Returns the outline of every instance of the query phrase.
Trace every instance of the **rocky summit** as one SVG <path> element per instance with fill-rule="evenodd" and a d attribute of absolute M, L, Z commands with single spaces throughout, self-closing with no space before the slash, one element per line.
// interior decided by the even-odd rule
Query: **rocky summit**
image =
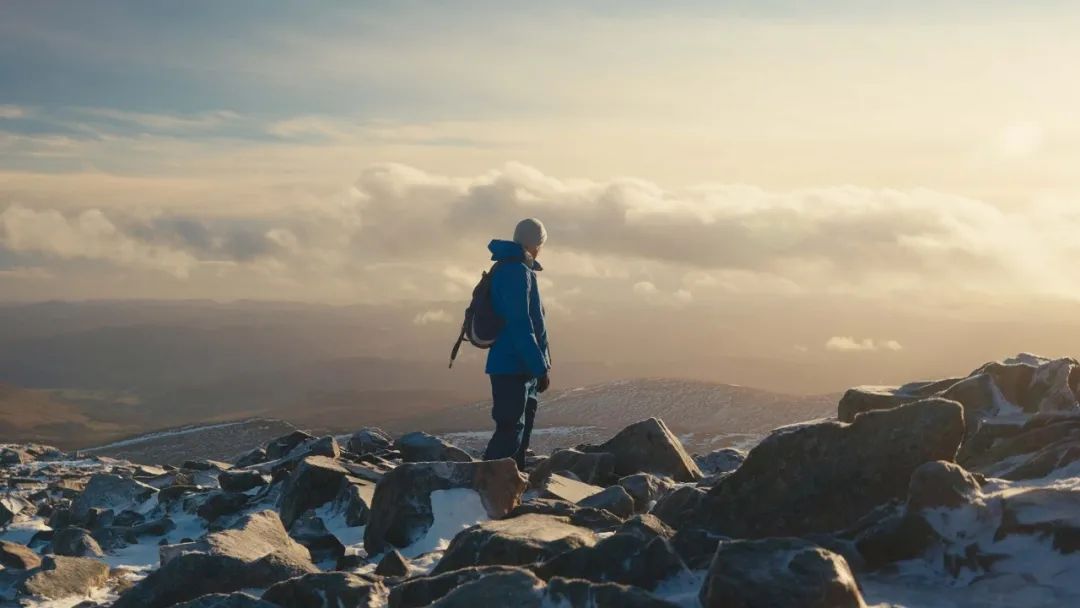
<path fill-rule="evenodd" d="M 913 382 L 897 387 L 852 388 L 837 404 L 835 417 L 775 429 L 753 446 L 716 444 L 710 454 L 691 455 L 661 419 L 646 417 L 603 440 L 530 457 L 524 473 L 510 460 L 478 461 L 455 445 L 420 430 L 397 437 L 371 426 L 337 437 L 292 430 L 226 463 L 209 454 L 160 467 L 29 444 L 0 447 L 0 605 L 93 608 L 272 608 L 478 606 L 834 608 L 839 607 L 1044 607 L 1080 604 L 1080 363 L 1023 356 L 981 366 L 965 377 Z"/>

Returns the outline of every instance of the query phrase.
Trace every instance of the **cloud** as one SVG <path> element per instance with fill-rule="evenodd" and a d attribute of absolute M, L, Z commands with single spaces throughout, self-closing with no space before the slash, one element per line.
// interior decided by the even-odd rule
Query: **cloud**
<path fill-rule="evenodd" d="M 902 345 L 898 342 L 894 340 L 889 340 L 876 342 L 869 338 L 858 340 L 854 338 L 845 336 L 837 336 L 829 339 L 825 344 L 825 349 L 830 351 L 845 352 L 861 352 L 885 350 L 894 351 L 902 350 Z"/>
<path fill-rule="evenodd" d="M 656 294 L 658 290 L 652 282 L 646 281 L 639 281 L 633 285 L 633 290 L 635 294 L 647 296 Z"/>
<path fill-rule="evenodd" d="M 441 310 L 427 310 L 413 318 L 413 324 L 421 326 L 433 323 L 449 323 L 453 320 L 450 314 L 445 311 L 440 309 Z"/>
<path fill-rule="evenodd" d="M 11 105 L 0 105 L 0 119 L 16 119 L 25 117 L 28 113 L 25 109 L 19 106 Z"/>

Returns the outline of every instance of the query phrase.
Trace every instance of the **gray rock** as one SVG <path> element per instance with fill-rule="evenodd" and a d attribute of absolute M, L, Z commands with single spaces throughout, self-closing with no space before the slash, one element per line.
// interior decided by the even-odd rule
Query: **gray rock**
<path fill-rule="evenodd" d="M 599 446 L 580 446 L 583 452 L 609 452 L 615 457 L 615 472 L 619 477 L 642 472 L 646 472 L 668 477 L 676 481 L 685 482 L 696 481 L 702 477 L 702 473 L 691 457 L 687 454 L 681 443 L 662 421 L 656 418 L 650 418 L 626 427 L 612 438 Z"/>
<path fill-rule="evenodd" d="M 567 472 L 572 473 L 574 478 L 584 483 L 592 485 L 607 486 L 616 479 L 614 455 L 604 452 L 587 453 L 574 449 L 562 449 L 556 451 L 548 458 L 536 466 L 530 474 L 530 486 L 535 487 L 542 487 L 553 473 Z"/>
<path fill-rule="evenodd" d="M 42 561 L 40 568 L 31 572 L 30 576 L 19 584 L 19 590 L 21 594 L 44 597 L 51 599 L 61 599 L 73 596 L 86 595 L 94 589 L 103 587 L 109 579 L 110 568 L 105 564 L 92 558 L 56 556 L 45 556 Z"/>
<path fill-rule="evenodd" d="M 432 608 L 475 608 L 479 606 L 513 606 L 517 608 L 542 608 L 543 596 L 537 591 L 537 587 L 544 584 L 526 570 L 519 570 L 493 573 L 466 583 L 452 590 L 444 596 L 431 604 Z"/>
<path fill-rule="evenodd" d="M 254 488 L 266 485 L 267 481 L 265 477 L 259 472 L 254 470 L 231 470 L 221 472 L 218 476 L 219 485 L 222 489 L 229 492 L 245 492 Z"/>
<path fill-rule="evenodd" d="M 640 514 L 633 517 L 621 525 L 615 532 L 619 534 L 629 534 L 637 536 L 644 540 L 650 540 L 659 537 L 671 540 L 675 536 L 676 531 L 654 515 L 648 514 Z"/>
<path fill-rule="evenodd" d="M 222 516 L 234 514 L 242 510 L 249 503 L 249 498 L 245 493 L 226 491 L 215 491 L 209 493 L 202 504 L 198 506 L 196 513 L 208 522 L 213 522 Z"/>
<path fill-rule="evenodd" d="M 715 475 L 732 472 L 740 466 L 746 457 L 746 452 L 735 448 L 722 448 L 704 455 L 694 456 L 694 461 L 705 475 Z"/>
<path fill-rule="evenodd" d="M 345 547 L 337 537 L 330 533 L 322 519 L 316 516 L 313 511 L 307 511 L 293 523 L 289 530 L 290 537 L 306 547 L 311 554 L 314 561 L 337 560 L 345 554 Z"/>
<path fill-rule="evenodd" d="M 28 511 L 32 512 L 32 505 L 26 501 L 16 496 L 5 496 L 0 499 L 0 527 L 6 526 L 13 522 L 18 515 Z"/>
<path fill-rule="evenodd" d="M 381 429 L 376 427 L 366 427 L 354 433 L 350 437 L 347 443 L 347 450 L 357 455 L 362 455 L 381 452 L 392 448 L 393 444 L 393 440 L 390 435 Z"/>
<path fill-rule="evenodd" d="M 91 477 L 84 490 L 72 504 L 72 515 L 77 522 L 85 522 L 92 509 L 111 509 L 115 511 L 119 511 L 133 505 L 138 505 L 156 493 L 158 489 L 132 479 L 110 474 L 97 474 Z"/>
<path fill-rule="evenodd" d="M 686 571 L 685 565 L 665 538 L 659 537 L 647 539 L 635 534 L 616 534 L 602 540 L 591 546 L 585 546 L 568 551 L 549 559 L 535 569 L 536 574 L 543 579 L 558 577 L 580 578 L 596 582 L 612 582 L 641 587 L 653 591 L 662 581 Z"/>
<path fill-rule="evenodd" d="M 603 490 L 602 487 L 584 483 L 574 478 L 570 477 L 571 473 L 565 471 L 566 475 L 555 473 L 550 474 L 541 486 L 533 486 L 540 491 L 541 497 L 562 500 L 574 503 Z"/>
<path fill-rule="evenodd" d="M 262 596 L 262 600 L 283 608 L 337 608 L 346 606 L 350 608 L 374 608 L 382 605 L 382 599 L 387 593 L 381 583 L 370 581 L 360 576 L 343 572 L 330 572 L 308 574 L 300 577 L 280 582 L 270 587 Z"/>
<path fill-rule="evenodd" d="M 670 491 L 675 486 L 670 480 L 647 473 L 639 473 L 621 478 L 618 482 L 633 499 L 635 512 L 640 513 L 647 512 L 661 496 Z"/>
<path fill-rule="evenodd" d="M 228 594 L 209 594 L 193 600 L 175 605 L 171 608 L 281 608 L 281 607 L 259 599 L 244 593 L 237 593 Z"/>
<path fill-rule="evenodd" d="M 393 447 L 400 452 L 404 461 L 412 463 L 419 462 L 452 461 L 457 462 L 470 462 L 474 459 L 465 451 L 434 436 L 421 432 L 412 432 L 400 437 L 394 442 Z"/>
<path fill-rule="evenodd" d="M 412 463 L 403 464 L 385 475 L 377 484 L 372 502 L 370 520 L 365 529 L 364 542 L 368 555 L 376 555 L 392 547 L 405 548 L 426 533 L 433 521 L 431 493 L 437 490 L 464 488 L 475 490 L 479 495 L 489 516 L 493 518 L 503 517 L 518 505 L 526 485 L 511 458 L 491 461 Z"/>
<path fill-rule="evenodd" d="M 691 527 L 684 527 L 675 533 L 671 540 L 672 547 L 690 570 L 702 570 L 708 568 L 720 542 L 730 540 L 730 539 L 701 528 Z"/>
<path fill-rule="evenodd" d="M 907 508 L 914 511 L 931 508 L 942 507 L 952 508 L 978 500 L 982 495 L 979 482 L 973 475 L 954 463 L 943 461 L 932 461 L 919 466 L 913 473 L 910 479 Z"/>
<path fill-rule="evenodd" d="M 570 524 L 568 519 L 552 516 L 530 514 L 510 519 L 489 521 L 471 527 L 457 534 L 447 548 L 442 558 L 432 572 L 436 574 L 467 567 L 487 565 L 525 565 L 540 562 L 572 549 L 593 546 L 597 541 L 597 535 L 590 530 Z"/>
<path fill-rule="evenodd" d="M 41 557 L 31 549 L 23 545 L 7 541 L 0 541 L 0 563 L 4 568 L 18 570 L 30 570 L 36 568 L 41 565 Z"/>
<path fill-rule="evenodd" d="M 759 538 L 773 536 L 794 536 L 835 531 L 850 525 L 879 505 L 906 496 L 912 472 L 925 462 L 953 459 L 965 431 L 960 404 L 942 399 L 930 399 L 886 410 L 870 411 L 858 416 L 853 423 L 825 422 L 787 427 L 774 432 L 753 449 L 742 466 L 711 490 L 696 510 L 692 524 L 735 538 Z M 668 518 L 655 513 L 670 524 Z"/>
<path fill-rule="evenodd" d="M 539 498 L 531 500 L 521 504 L 510 512 L 509 517 L 516 517 L 527 514 L 555 515 L 568 518 L 571 524 L 597 531 L 607 531 L 615 529 L 623 523 L 622 519 L 608 511 L 587 507 L 582 507 L 563 500 Z"/>
<path fill-rule="evenodd" d="M 335 509 L 344 515 L 346 525 L 350 527 L 362 526 L 367 524 L 370 518 L 370 508 L 365 497 L 365 488 L 363 484 L 351 483 L 347 481 L 341 485 L 338 495 L 334 498 Z"/>
<path fill-rule="evenodd" d="M 725 608 L 733 606 L 780 608 L 864 608 L 865 604 L 854 578 L 845 560 L 840 556 L 801 539 L 787 538 L 772 538 L 758 541 L 729 541 L 720 544 L 699 595 L 702 608 Z"/>
<path fill-rule="evenodd" d="M 234 464 L 234 467 L 239 468 L 247 467 L 265 462 L 268 459 L 266 450 L 263 448 L 254 448 L 237 459 Z"/>
<path fill-rule="evenodd" d="M 88 530 L 73 527 L 54 531 L 51 545 L 53 554 L 74 557 L 104 557 L 104 551 Z"/>
<path fill-rule="evenodd" d="M 305 432 L 298 430 L 276 439 L 272 441 L 266 446 L 265 455 L 268 460 L 275 460 L 283 457 L 305 442 L 313 440 L 313 436 Z"/>
<path fill-rule="evenodd" d="M 549 580 L 545 594 L 546 605 L 578 607 L 613 608 L 677 608 L 677 605 L 657 597 L 636 587 L 612 583 L 597 583 L 581 580 L 555 577 Z"/>
<path fill-rule="evenodd" d="M 508 566 L 483 566 L 485 567 L 465 568 L 451 571 L 443 574 L 415 577 L 403 581 L 391 589 L 388 599 L 388 608 L 419 608 L 430 605 L 453 590 L 471 581 L 501 573 L 518 572 L 522 569 Z"/>
<path fill-rule="evenodd" d="M 921 517 L 907 511 L 907 508 L 883 509 L 879 516 L 871 523 L 861 525 L 853 541 L 866 569 L 875 570 L 896 562 L 914 558 L 923 554 L 937 539 L 937 535 L 929 524 Z"/>
<path fill-rule="evenodd" d="M 395 550 L 391 550 L 381 559 L 374 572 L 378 575 L 386 577 L 400 577 L 408 575 L 409 571 L 409 564 L 401 554 Z"/>
<path fill-rule="evenodd" d="M 666 494 L 661 497 L 650 512 L 666 524 L 677 529 L 694 517 L 698 508 L 705 500 L 707 495 L 705 490 L 692 486 L 681 486 Z"/>
<path fill-rule="evenodd" d="M 598 493 L 585 498 L 577 503 L 580 506 L 606 510 L 622 519 L 628 518 L 634 514 L 634 501 L 624 488 L 619 485 L 614 485 Z"/>
<path fill-rule="evenodd" d="M 208 534 L 205 539 L 172 548 L 162 547 L 162 566 L 126 592 L 114 603 L 113 608 L 162 608 L 213 593 L 231 593 L 242 589 L 267 587 L 281 581 L 317 571 L 306 548 L 289 538 L 277 514 L 272 511 L 263 511 L 243 517 L 236 528 Z"/>
<path fill-rule="evenodd" d="M 282 522 L 289 527 L 306 510 L 316 508 L 334 499 L 338 494 L 349 472 L 333 459 L 323 456 L 306 456 L 291 474 L 283 487 L 279 506 Z"/>

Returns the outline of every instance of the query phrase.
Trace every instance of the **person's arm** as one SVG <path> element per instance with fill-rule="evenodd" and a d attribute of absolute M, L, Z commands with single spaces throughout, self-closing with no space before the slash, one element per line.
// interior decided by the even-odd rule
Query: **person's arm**
<path fill-rule="evenodd" d="M 495 276 L 498 280 L 493 287 L 493 296 L 497 299 L 499 311 L 503 314 L 506 325 L 506 334 L 512 342 L 515 350 L 524 360 L 531 374 L 535 377 L 543 377 L 547 372 L 547 365 L 533 329 L 531 318 L 529 312 L 529 293 L 532 288 L 531 273 L 523 267 L 509 267 Z"/>

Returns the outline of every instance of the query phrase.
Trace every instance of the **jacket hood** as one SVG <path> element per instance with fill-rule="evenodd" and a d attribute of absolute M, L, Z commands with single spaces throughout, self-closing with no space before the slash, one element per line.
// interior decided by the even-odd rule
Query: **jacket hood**
<path fill-rule="evenodd" d="M 494 239 L 489 243 L 488 248 L 492 255 L 491 258 L 494 261 L 510 261 L 526 263 L 531 256 L 527 256 L 523 246 L 516 242 L 512 241 L 498 239 Z M 535 270 L 543 270 L 539 263 L 533 259 L 531 267 Z"/>

